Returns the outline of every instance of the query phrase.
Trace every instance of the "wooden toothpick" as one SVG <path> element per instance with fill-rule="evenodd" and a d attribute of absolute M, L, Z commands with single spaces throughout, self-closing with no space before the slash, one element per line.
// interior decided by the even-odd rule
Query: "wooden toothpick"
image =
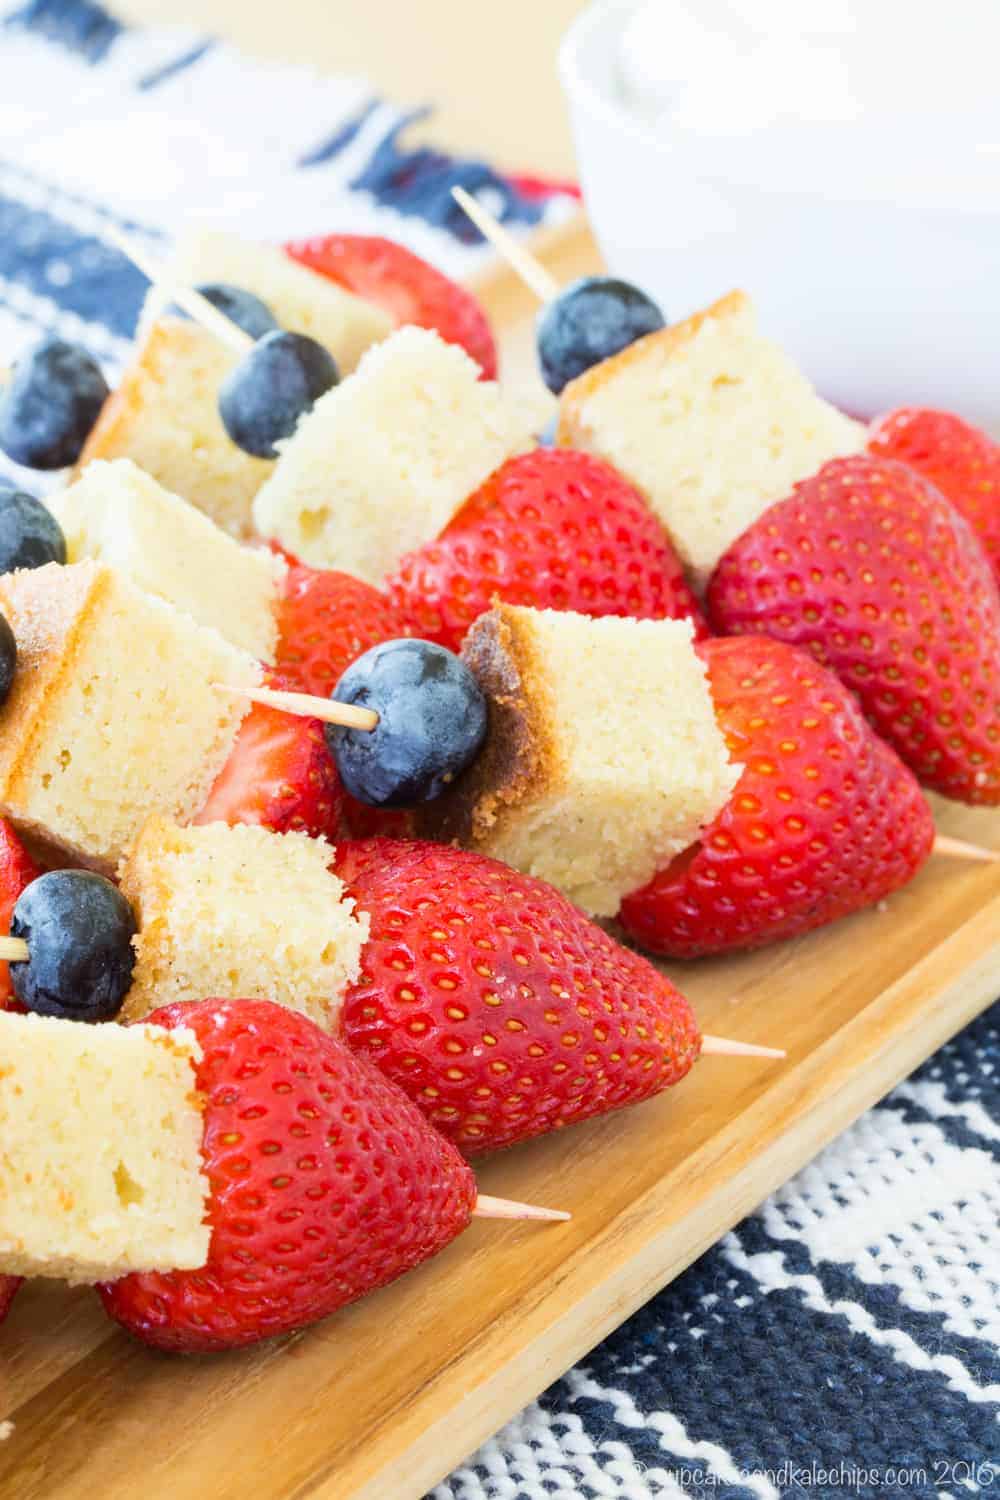
<path fill-rule="evenodd" d="M 27 942 L 20 938 L 9 936 L 0 937 L 0 961 L 15 962 L 27 962 L 30 956 Z"/>
<path fill-rule="evenodd" d="M 559 283 L 539 260 L 521 245 L 479 201 L 462 188 L 452 187 L 452 196 L 469 218 L 542 303 L 548 302 L 558 295 L 561 289 Z"/>
<path fill-rule="evenodd" d="M 373 710 L 314 695 L 262 688 L 244 688 L 216 682 L 213 686 L 219 691 L 244 698 L 264 706 L 275 708 L 296 716 L 319 719 L 323 722 L 368 732 L 373 731 L 379 721 L 379 714 Z"/>
<path fill-rule="evenodd" d="M 711 1035 L 702 1035 L 701 1055 L 720 1055 L 746 1057 L 755 1057 L 771 1059 L 782 1059 L 788 1056 L 785 1049 L 774 1048 Z"/>
<path fill-rule="evenodd" d="M 161 266 L 138 245 L 114 226 L 106 226 L 103 233 L 151 282 L 202 326 L 241 355 L 253 347 L 255 340 L 194 288 L 175 283 Z"/>
<path fill-rule="evenodd" d="M 515 1201 L 479 1194 L 473 1212 L 473 1216 L 485 1218 L 561 1222 L 569 1221 L 572 1215 L 565 1211 L 544 1208 Z"/>
<path fill-rule="evenodd" d="M 1000 862 L 1000 852 L 989 848 L 939 833 L 935 837 L 932 853 L 943 856 L 991 863 Z"/>

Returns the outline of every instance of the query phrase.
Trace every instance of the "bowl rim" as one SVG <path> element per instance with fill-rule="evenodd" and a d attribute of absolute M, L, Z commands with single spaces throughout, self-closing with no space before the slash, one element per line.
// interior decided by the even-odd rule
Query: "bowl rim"
<path fill-rule="evenodd" d="M 582 65 L 582 54 L 593 33 L 615 14 L 627 15 L 638 10 L 647 0 L 589 0 L 565 31 L 557 53 L 557 72 L 570 103 L 580 103 L 616 130 L 661 156 L 675 155 L 678 146 L 632 112 L 623 99 L 616 99 L 596 83 Z M 886 201 L 882 191 L 856 196 L 840 191 L 819 173 L 815 182 L 762 182 L 759 176 L 727 171 L 716 162 L 698 172 L 703 186 L 733 192 L 764 191 L 771 196 L 804 198 L 830 203 L 854 204 Z M 985 197 L 978 202 L 954 201 L 942 205 L 914 198 L 895 203 L 897 208 L 928 218 L 995 219 L 998 209 Z"/>
<path fill-rule="evenodd" d="M 557 56 L 557 68 L 565 92 L 585 96 L 588 105 L 616 125 L 658 151 L 667 152 L 671 149 L 666 141 L 647 124 L 627 109 L 624 103 L 613 99 L 597 86 L 582 67 L 581 54 L 592 32 L 600 27 L 610 15 L 618 11 L 624 15 L 636 10 L 645 0 L 590 0 L 570 24 L 561 41 Z"/>

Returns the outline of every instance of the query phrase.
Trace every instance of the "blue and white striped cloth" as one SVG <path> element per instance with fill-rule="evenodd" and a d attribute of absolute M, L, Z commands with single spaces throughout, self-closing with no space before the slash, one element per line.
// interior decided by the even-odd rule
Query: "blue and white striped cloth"
<path fill-rule="evenodd" d="M 91 0 L 32 0 L 0 20 L 0 359 L 8 360 L 44 327 L 87 342 L 113 375 L 124 360 L 147 282 L 102 236 L 109 223 L 156 244 L 186 221 L 205 221 L 251 237 L 283 239 L 338 230 L 386 235 L 400 240 L 453 276 L 466 277 L 489 263 L 492 253 L 451 197 L 451 186 L 464 185 L 516 230 L 567 219 L 577 206 L 569 195 L 529 196 L 486 163 L 407 144 L 407 129 L 428 112 L 423 106 L 406 110 L 378 96 L 363 78 L 325 76 L 302 67 L 250 60 L 230 46 L 190 31 L 125 29 Z"/>
<path fill-rule="evenodd" d="M 996 1007 L 934 1058 L 436 1489 L 431 1500 L 651 1500 L 664 1497 L 899 1496 L 919 1500 L 1000 1492 L 1000 1007 Z M 364 82 L 249 61 L 229 47 L 194 34 L 125 30 L 90 0 L 32 0 L 0 25 L 0 362 L 46 329 L 85 341 L 113 379 L 124 358 L 146 283 L 103 237 L 110 223 L 158 243 L 186 218 L 205 218 L 266 239 L 343 229 L 394 236 L 454 275 L 468 275 L 489 256 L 448 196 L 456 181 L 481 194 L 517 228 L 570 215 L 572 199 L 528 199 L 487 165 L 406 147 L 399 136 L 413 116 L 373 94 Z"/>
<path fill-rule="evenodd" d="M 655 1500 L 684 1496 L 707 1500 L 821 1496 L 945 1500 L 1000 1492 L 1000 1004 L 956 1038 L 539 1399 L 427 1498 L 433 1500 Z"/>

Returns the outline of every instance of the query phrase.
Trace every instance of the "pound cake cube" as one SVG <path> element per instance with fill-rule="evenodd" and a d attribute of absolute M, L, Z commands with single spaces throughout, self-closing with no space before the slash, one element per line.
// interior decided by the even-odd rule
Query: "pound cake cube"
<path fill-rule="evenodd" d="M 736 291 L 695 316 L 642 339 L 584 373 L 564 389 L 560 407 L 558 444 L 592 452 L 611 462 L 646 494 L 696 583 L 703 585 L 728 546 L 773 503 L 835 456 L 861 451 L 867 438 L 865 428 L 819 398 L 788 355 L 757 331 L 754 307 L 744 294 Z"/>
<path fill-rule="evenodd" d="M 355 375 L 323 395 L 283 446 L 276 466 L 254 501 L 254 517 L 259 533 L 276 538 L 295 555 L 316 567 L 339 569 L 377 585 L 403 553 L 436 536 L 469 495 L 509 456 L 529 445 L 527 431 L 506 405 L 497 384 L 481 380 L 479 366 L 462 350 L 427 330 L 407 326 L 366 354 Z"/>
<path fill-rule="evenodd" d="M 128 459 L 92 462 L 77 481 L 47 501 L 65 533 L 69 563 L 92 557 L 113 567 L 146 592 L 169 603 L 203 625 L 213 627 L 232 644 L 263 661 L 273 663 L 277 642 L 276 606 L 286 564 L 268 549 L 244 547 L 183 499 L 167 490 Z"/>
<path fill-rule="evenodd" d="M 151 322 L 165 310 L 171 285 L 195 286 L 218 281 L 238 286 L 258 296 L 268 307 L 282 328 L 309 336 L 325 346 L 335 358 L 342 376 L 354 370 L 366 349 L 391 334 L 394 324 L 383 308 L 346 290 L 335 282 L 293 260 L 280 247 L 241 238 L 229 232 L 197 226 L 180 236 L 167 260 L 160 284 L 150 289 L 144 319 Z"/>
<path fill-rule="evenodd" d="M 217 634 L 144 592 L 106 565 L 89 560 L 63 567 L 57 564 L 0 576 L 0 608 L 16 635 L 18 659 L 13 689 L 0 711 L 0 810 L 30 836 L 96 869 L 111 872 L 150 815 L 161 811 L 184 823 L 199 810 L 228 756 L 250 704 L 246 699 L 215 690 L 214 682 L 247 689 L 261 682 L 260 665 Z"/>
<path fill-rule="evenodd" d="M 76 472 L 78 477 L 93 460 L 129 458 L 164 487 L 204 512 L 232 536 L 245 539 L 253 533 L 251 506 L 255 494 L 273 470 L 273 461 L 253 457 L 232 443 L 219 416 L 217 400 L 219 386 L 241 357 L 215 336 L 194 323 L 172 316 L 156 321 L 138 345 L 133 363 L 125 370 L 119 384 L 106 401 L 84 447 Z"/>
<path fill-rule="evenodd" d="M 727 802 L 742 770 L 731 761 L 716 718 L 704 667 L 694 648 L 690 620 L 593 619 L 579 614 L 498 604 L 473 625 L 461 652 L 489 700 L 489 731 L 484 751 L 449 793 L 419 811 L 420 832 L 467 845 L 553 884 L 591 915 L 607 917 L 616 914 L 621 900 L 692 844 Z"/>
<path fill-rule="evenodd" d="M 138 928 L 134 943 L 137 961 L 122 1015 L 141 1018 L 163 1003 L 212 997 L 268 999 L 303 1012 L 326 1029 L 334 1028 L 346 987 L 359 976 L 361 951 L 368 935 L 368 915 L 356 913 L 341 881 L 329 869 L 333 853 L 326 841 L 295 832 L 279 834 L 257 826 L 214 823 L 184 829 L 158 816 L 150 820 L 120 870 L 121 889 L 134 907 Z"/>
<path fill-rule="evenodd" d="M 0 1271 L 15 1275 L 57 1277 L 76 1282 L 111 1281 L 131 1272 L 197 1268 L 206 1264 L 211 1230 L 204 1216 L 210 1188 L 202 1169 L 203 1102 L 196 1089 L 195 1066 L 202 1056 L 195 1035 L 184 1027 L 168 1031 L 154 1025 L 127 1028 L 0 1012 Z"/>

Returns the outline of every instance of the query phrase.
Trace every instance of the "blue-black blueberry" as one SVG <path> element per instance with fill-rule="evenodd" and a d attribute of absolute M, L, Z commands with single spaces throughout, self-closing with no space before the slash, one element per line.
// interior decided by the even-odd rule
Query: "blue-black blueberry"
<path fill-rule="evenodd" d="M 291 435 L 301 417 L 340 379 L 336 363 L 324 346 L 306 336 L 279 330 L 260 338 L 223 381 L 219 391 L 218 403 L 221 419 L 233 443 L 256 457 L 275 459 L 278 455 L 276 444 Z"/>
<path fill-rule="evenodd" d="M 53 514 L 43 503 L 24 491 L 12 488 L 0 488 L 0 574 L 20 569 L 34 569 L 51 562 L 65 564 L 67 557 L 66 541 L 61 527 Z"/>
<path fill-rule="evenodd" d="M 27 942 L 29 957 L 24 962 L 10 962 L 12 989 L 28 1010 L 37 1014 L 87 1022 L 109 1021 L 117 1015 L 131 982 L 135 958 L 132 941 L 137 929 L 132 908 L 117 886 L 98 874 L 80 870 L 62 870 L 45 873 L 26 887 L 16 903 L 11 917 L 10 934 Z"/>
<path fill-rule="evenodd" d="M 487 704 L 473 673 L 458 656 L 441 646 L 420 639 L 404 638 L 383 643 L 368 650 L 345 671 L 330 696 L 335 700 L 375 710 L 380 718 L 372 732 L 326 725 L 326 738 L 346 790 L 359 801 L 377 807 L 409 807 L 435 799 L 471 764 L 483 744 L 487 727 Z"/>
<path fill-rule="evenodd" d="M 536 328 L 538 356 L 543 379 L 551 391 L 558 395 L 568 383 L 594 365 L 612 356 L 642 337 L 666 327 L 666 321 L 658 305 L 637 287 L 618 278 L 594 275 L 581 278 L 568 285 L 540 311 Z"/>
<path fill-rule="evenodd" d="M 109 392 L 102 370 L 84 347 L 53 337 L 46 337 L 24 354 L 15 364 L 10 380 L 0 398 L 0 448 L 18 464 L 40 470 L 56 470 L 76 463 Z"/>

